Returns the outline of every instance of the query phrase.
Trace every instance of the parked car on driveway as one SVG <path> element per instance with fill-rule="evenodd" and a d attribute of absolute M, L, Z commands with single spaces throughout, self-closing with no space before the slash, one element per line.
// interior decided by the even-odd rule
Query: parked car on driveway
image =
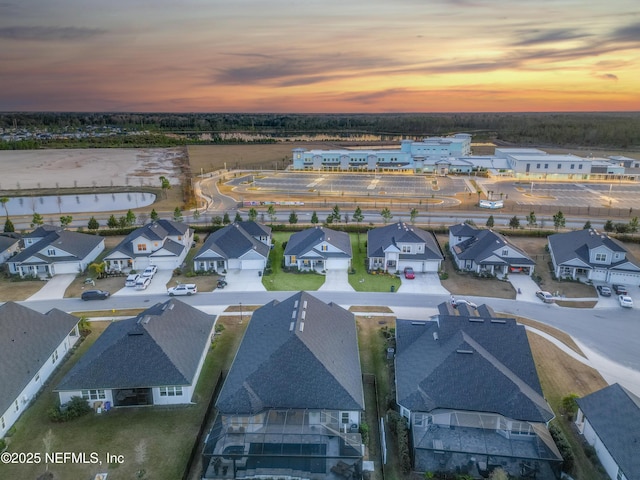
<path fill-rule="evenodd" d="M 630 296 L 624 295 L 619 295 L 618 298 L 619 302 L 622 307 L 628 308 L 632 308 L 633 306 L 633 301 Z"/>
<path fill-rule="evenodd" d="M 180 284 L 176 286 L 169 288 L 167 292 L 170 296 L 174 296 L 185 295 L 189 296 L 197 293 L 197 286 L 194 284 Z"/>
<path fill-rule="evenodd" d="M 144 277 L 148 277 L 153 278 L 157 271 L 157 266 L 153 265 L 149 265 L 144 271 L 142 275 Z"/>
<path fill-rule="evenodd" d="M 554 299 L 551 293 L 546 291 L 536 291 L 536 296 L 541 299 L 544 303 L 553 303 Z"/>
<path fill-rule="evenodd" d="M 225 277 L 220 277 L 217 281 L 217 288 L 219 289 L 223 289 L 228 284 Z"/>
<path fill-rule="evenodd" d="M 125 282 L 125 286 L 128 287 L 135 287 L 137 281 L 140 277 L 140 275 L 138 274 L 129 274 L 126 279 Z"/>
<path fill-rule="evenodd" d="M 412 267 L 405 267 L 404 270 L 404 275 L 406 279 L 415 279 L 415 275 L 414 271 Z"/>
<path fill-rule="evenodd" d="M 85 301 L 92 300 L 105 300 L 110 296 L 110 292 L 102 290 L 94 290 L 87 290 L 81 293 L 81 299 Z"/>
<path fill-rule="evenodd" d="M 454 308 L 457 308 L 458 306 L 463 304 L 466 305 L 472 309 L 477 309 L 477 305 L 476 304 L 465 299 L 457 299 L 456 298 L 455 303 L 453 303 Z"/>
<path fill-rule="evenodd" d="M 151 281 L 151 277 L 145 277 L 143 276 L 137 279 L 135 288 L 138 290 L 144 290 L 150 285 Z"/>
<path fill-rule="evenodd" d="M 604 297 L 609 297 L 613 294 L 612 293 L 611 289 L 607 286 L 598 285 L 597 287 L 596 287 L 599 294 Z"/>
<path fill-rule="evenodd" d="M 628 291 L 624 285 L 617 284 L 613 284 L 612 287 L 616 295 L 628 295 Z"/>

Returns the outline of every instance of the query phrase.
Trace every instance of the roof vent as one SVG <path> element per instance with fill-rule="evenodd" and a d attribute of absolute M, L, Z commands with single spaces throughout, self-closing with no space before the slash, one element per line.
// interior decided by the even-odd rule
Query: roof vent
<path fill-rule="evenodd" d="M 290 332 L 294 330 L 295 326 L 295 322 L 292 322 L 291 321 L 289 330 Z"/>
<path fill-rule="evenodd" d="M 303 332 L 304 330 L 304 322 L 300 322 L 299 329 L 300 332 Z"/>
<path fill-rule="evenodd" d="M 306 299 L 303 303 L 303 309 L 306 309 L 307 307 L 307 303 Z"/>
<path fill-rule="evenodd" d="M 426 325 L 426 322 L 413 321 L 412 320 L 411 325 L 417 325 L 422 326 Z"/>
<path fill-rule="evenodd" d="M 459 349 L 458 350 L 457 348 L 456 353 L 463 354 L 473 354 L 473 350 Z"/>
<path fill-rule="evenodd" d="M 306 310 L 303 310 L 301 314 L 301 319 L 304 320 L 306 315 Z"/>
<path fill-rule="evenodd" d="M 439 336 L 438 332 L 433 331 L 435 332 L 433 332 L 433 337 L 434 341 L 438 341 L 439 340 Z"/>
<path fill-rule="evenodd" d="M 298 302 L 299 304 L 298 300 L 295 300 L 294 307 L 294 309 L 298 307 Z"/>
<path fill-rule="evenodd" d="M 474 318 L 470 317 L 468 319 L 469 322 L 482 323 L 484 323 L 484 319 L 480 318 L 472 317 Z"/>
<path fill-rule="evenodd" d="M 292 318 L 295 319 L 297 314 L 297 310 L 293 310 L 292 314 Z"/>
<path fill-rule="evenodd" d="M 168 307 L 169 310 L 174 310 L 172 309 L 176 306 L 175 305 L 174 303 L 170 303 Z"/>
<path fill-rule="evenodd" d="M 502 319 L 491 319 L 491 323 L 502 324 L 506 324 L 506 320 Z"/>

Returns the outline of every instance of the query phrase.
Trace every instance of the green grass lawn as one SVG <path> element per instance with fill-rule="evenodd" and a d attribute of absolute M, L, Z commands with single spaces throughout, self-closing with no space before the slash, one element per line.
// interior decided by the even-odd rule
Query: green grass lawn
<path fill-rule="evenodd" d="M 391 276 L 386 274 L 374 275 L 368 273 L 365 266 L 367 255 L 365 243 L 366 243 L 367 235 L 361 232 L 358 243 L 358 235 L 354 233 L 350 233 L 353 257 L 352 262 L 352 266 L 356 273 L 349 274 L 349 282 L 356 291 L 369 292 L 389 292 L 392 285 L 396 291 L 401 284 L 401 280 L 396 276 Z"/>
<path fill-rule="evenodd" d="M 272 274 L 263 276 L 262 283 L 268 291 L 296 291 L 301 290 L 310 291 L 314 291 L 324 284 L 325 276 L 315 273 L 288 273 L 282 271 L 282 260 L 284 255 L 283 242 L 289 239 L 291 232 L 273 232 L 272 236 L 275 241 L 275 245 L 270 254 L 270 259 L 272 270 Z"/>
<path fill-rule="evenodd" d="M 52 423 L 47 416 L 47 410 L 57 402 L 57 395 L 52 390 L 66 373 L 95 340 L 109 322 L 94 322 L 92 326 L 93 332 L 70 357 L 16 424 L 16 432 L 9 440 L 8 452 L 39 452 L 44 457 L 45 452 L 96 452 L 103 465 L 69 463 L 63 464 L 0 465 L 0 478 L 36 478 L 48 469 L 57 478 L 92 478 L 98 473 L 109 472 L 109 479 L 160 479 L 173 480 L 181 478 L 214 388 L 214 383 L 222 369 L 229 368 L 244 326 L 229 326 L 216 340 L 215 348 L 209 351 L 193 399 L 194 405 L 175 407 L 147 407 L 114 409 L 104 415 L 92 414 L 64 423 Z M 124 461 L 120 464 L 108 464 L 105 459 L 107 454 L 123 455 Z"/>

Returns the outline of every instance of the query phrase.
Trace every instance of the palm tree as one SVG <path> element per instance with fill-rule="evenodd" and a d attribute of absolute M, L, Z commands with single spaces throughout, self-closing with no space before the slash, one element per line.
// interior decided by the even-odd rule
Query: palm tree
<path fill-rule="evenodd" d="M 9 216 L 8 214 L 8 210 L 6 205 L 10 199 L 7 197 L 0 197 L 0 202 L 5 210 L 7 220 Z"/>

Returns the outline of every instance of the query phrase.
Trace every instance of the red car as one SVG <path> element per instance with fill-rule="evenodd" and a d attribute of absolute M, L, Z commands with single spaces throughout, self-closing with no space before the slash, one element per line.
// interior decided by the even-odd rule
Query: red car
<path fill-rule="evenodd" d="M 405 267 L 404 271 L 404 275 L 406 279 L 415 279 L 415 275 L 414 270 L 410 267 Z"/>

